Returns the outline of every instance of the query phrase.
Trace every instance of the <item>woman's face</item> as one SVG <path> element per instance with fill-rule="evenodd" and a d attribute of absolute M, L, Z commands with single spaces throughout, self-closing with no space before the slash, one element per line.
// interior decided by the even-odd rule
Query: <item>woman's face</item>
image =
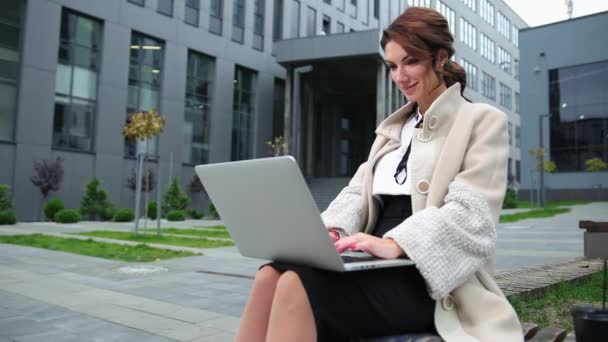
<path fill-rule="evenodd" d="M 436 96 L 433 95 L 440 84 L 437 76 L 432 67 L 430 58 L 425 60 L 420 60 L 409 55 L 402 46 L 393 41 L 389 41 L 385 46 L 385 51 L 386 63 L 390 70 L 392 80 L 409 101 L 416 102 L 427 107 Z"/>

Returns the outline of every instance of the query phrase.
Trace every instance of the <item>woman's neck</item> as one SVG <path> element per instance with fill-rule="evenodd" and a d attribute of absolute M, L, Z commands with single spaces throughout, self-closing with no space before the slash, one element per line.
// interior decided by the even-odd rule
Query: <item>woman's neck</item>
<path fill-rule="evenodd" d="M 443 82 L 441 85 L 431 91 L 426 97 L 422 98 L 419 99 L 418 103 L 418 107 L 420 112 L 423 117 L 427 110 L 431 105 L 447 88 Z"/>

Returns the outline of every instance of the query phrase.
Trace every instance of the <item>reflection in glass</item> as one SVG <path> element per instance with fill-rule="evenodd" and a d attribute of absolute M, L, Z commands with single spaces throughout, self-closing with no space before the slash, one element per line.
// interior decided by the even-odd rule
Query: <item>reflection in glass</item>
<path fill-rule="evenodd" d="M 549 71 L 551 144 L 550 158 L 555 162 L 559 171 L 585 171 L 585 161 L 592 158 L 598 158 L 608 161 L 608 62 L 595 63 L 551 70 Z"/>
<path fill-rule="evenodd" d="M 234 96 L 233 99 L 233 114 L 232 145 L 231 156 L 232 160 L 240 160 L 253 158 L 255 111 L 254 101 L 255 97 L 255 86 L 257 75 L 255 71 L 247 69 L 243 67 L 237 66 L 235 70 Z"/>

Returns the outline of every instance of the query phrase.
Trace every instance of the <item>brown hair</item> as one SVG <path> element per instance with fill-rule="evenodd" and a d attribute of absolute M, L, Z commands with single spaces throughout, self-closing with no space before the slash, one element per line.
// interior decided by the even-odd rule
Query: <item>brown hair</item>
<path fill-rule="evenodd" d="M 449 87 L 457 82 L 461 84 L 461 95 L 464 97 L 463 93 L 466 86 L 466 74 L 464 69 L 455 62 L 449 59 L 454 55 L 454 50 L 453 45 L 454 39 L 449 29 L 447 20 L 438 12 L 432 9 L 420 7 L 409 7 L 384 30 L 380 43 L 383 50 L 389 41 L 393 41 L 397 43 L 413 57 L 423 60 L 431 58 L 432 62 L 432 67 L 435 71 L 439 79 L 443 80 L 447 87 Z M 443 48 L 447 53 L 448 61 L 441 70 L 437 70 L 438 54 Z"/>

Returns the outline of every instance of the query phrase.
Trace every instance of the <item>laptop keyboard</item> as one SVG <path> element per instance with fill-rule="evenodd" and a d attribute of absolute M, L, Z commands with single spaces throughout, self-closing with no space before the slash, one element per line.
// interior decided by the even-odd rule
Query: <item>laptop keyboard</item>
<path fill-rule="evenodd" d="M 357 257 L 351 256 L 341 255 L 341 257 L 344 263 L 361 262 L 363 262 L 377 260 L 379 259 L 375 257 L 370 255 L 371 256 L 363 256 Z"/>

